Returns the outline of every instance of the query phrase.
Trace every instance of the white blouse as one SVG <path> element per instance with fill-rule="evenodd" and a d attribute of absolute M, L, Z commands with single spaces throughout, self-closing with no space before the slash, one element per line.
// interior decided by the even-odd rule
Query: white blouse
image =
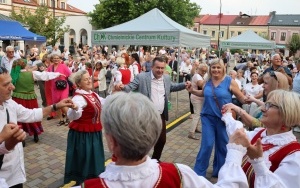
<path fill-rule="evenodd" d="M 227 147 L 228 151 L 225 163 L 219 172 L 219 176 L 217 184 L 213 184 L 205 178 L 196 174 L 191 168 L 185 165 L 181 164 L 176 164 L 182 175 L 183 187 L 190 188 L 211 188 L 215 187 L 242 188 L 248 188 L 248 184 L 244 173 L 241 167 L 242 157 L 246 153 L 246 149 L 240 145 L 228 144 Z M 155 159 L 150 159 L 150 157 L 147 157 L 146 161 L 136 166 L 122 166 L 116 165 L 112 162 L 106 166 L 106 170 L 98 176 L 101 178 L 103 178 L 108 187 L 114 188 L 115 187 L 126 187 L 137 188 L 141 187 L 146 188 L 153 188 L 159 177 L 159 165 Z M 78 188 L 81 186 L 76 186 Z"/>
<path fill-rule="evenodd" d="M 285 188 L 300 187 L 300 152 L 298 151 L 291 154 L 285 157 L 281 162 L 278 167 L 276 171 L 272 172 L 269 170 L 271 163 L 269 160 L 269 155 L 281 148 L 285 145 L 289 143 L 297 140 L 291 129 L 291 131 L 274 135 L 267 136 L 265 131 L 262 132 L 262 144 L 273 144 L 277 146 L 263 152 L 263 157 L 255 160 L 250 160 L 255 172 L 255 180 L 254 187 L 260 188 L 261 187 L 267 188 L 272 187 L 277 188 Z M 241 122 L 233 119 L 231 113 L 225 113 L 222 118 L 226 125 L 227 132 L 230 136 L 237 128 L 242 128 L 243 126 Z M 253 131 L 246 131 L 247 134 L 250 140 L 263 128 L 257 128 Z"/>
<path fill-rule="evenodd" d="M 80 118 L 82 115 L 82 111 L 83 113 L 84 109 L 87 105 L 87 103 L 84 97 L 80 95 L 75 95 L 72 99 L 73 103 L 77 105 L 78 106 L 78 110 L 77 111 L 70 108 L 68 109 L 67 114 L 67 115 L 70 121 L 76 120 Z M 87 91 L 80 89 L 78 89 L 74 92 L 81 94 L 89 94 L 94 93 L 91 91 L 87 92 Z M 105 99 L 100 97 L 96 94 L 101 103 L 101 105 L 103 105 L 105 101 Z"/>

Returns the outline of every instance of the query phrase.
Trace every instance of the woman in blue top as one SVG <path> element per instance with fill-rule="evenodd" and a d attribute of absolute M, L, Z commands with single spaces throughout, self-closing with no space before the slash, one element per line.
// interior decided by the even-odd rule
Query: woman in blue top
<path fill-rule="evenodd" d="M 206 177 L 206 172 L 209 165 L 209 161 L 212 150 L 215 142 L 215 150 L 213 166 L 213 170 L 212 177 L 218 177 L 218 173 L 221 167 L 224 163 L 227 150 L 226 145 L 228 142 L 228 136 L 226 132 L 226 128 L 224 123 L 221 119 L 222 116 L 221 111 L 222 106 L 227 103 L 232 101 L 232 95 L 234 94 L 240 102 L 244 103 L 246 98 L 240 90 L 236 82 L 226 75 L 225 67 L 223 61 L 220 59 L 216 59 L 211 62 L 207 80 L 202 90 L 193 90 L 193 88 L 188 88 L 188 91 L 197 96 L 202 97 L 204 96 L 204 101 L 202 110 L 201 114 L 202 128 L 202 138 L 200 150 L 197 156 L 194 171 L 199 175 Z"/>

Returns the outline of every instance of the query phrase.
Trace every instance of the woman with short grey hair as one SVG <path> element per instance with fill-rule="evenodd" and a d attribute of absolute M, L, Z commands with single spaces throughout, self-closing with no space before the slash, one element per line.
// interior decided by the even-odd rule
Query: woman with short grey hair
<path fill-rule="evenodd" d="M 106 166 L 105 172 L 101 173 L 98 178 L 87 180 L 80 186 L 85 188 L 98 187 L 141 187 L 145 188 L 162 187 L 213 187 L 214 185 L 203 177 L 199 177 L 194 171 L 187 166 L 182 164 L 178 164 L 159 162 L 155 159 L 151 159 L 147 154 L 154 145 L 160 135 L 162 124 L 160 115 L 153 103 L 145 96 L 139 93 L 128 93 L 120 92 L 110 96 L 106 100 L 105 104 L 102 110 L 101 121 L 104 127 L 108 148 L 113 155 L 112 162 Z M 230 142 L 236 141 L 238 142 L 228 144 L 228 151 L 227 160 L 220 172 L 219 182 L 215 187 L 248 187 L 245 176 L 241 168 L 241 160 L 249 143 L 248 139 L 241 140 L 232 138 Z"/>
<path fill-rule="evenodd" d="M 105 99 L 99 97 L 96 93 L 92 91 L 93 83 L 87 70 L 80 70 L 72 75 L 72 80 L 76 87 L 77 88 L 72 99 L 74 107 L 68 109 L 67 115 L 70 120 L 69 129 L 67 140 L 67 145 L 66 160 L 64 182 L 65 184 L 75 180 L 77 185 L 81 184 L 85 179 L 97 177 L 100 173 L 104 171 L 104 161 L 105 161 L 102 137 L 102 126 L 100 119 L 103 104 Z"/>

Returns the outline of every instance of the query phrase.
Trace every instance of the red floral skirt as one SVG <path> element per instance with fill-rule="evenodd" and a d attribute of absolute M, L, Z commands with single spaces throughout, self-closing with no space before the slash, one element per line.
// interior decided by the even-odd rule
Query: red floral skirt
<path fill-rule="evenodd" d="M 41 122 L 27 123 L 18 122 L 18 125 L 20 125 L 24 131 L 28 133 L 31 136 L 35 134 L 39 135 L 39 133 L 40 135 L 43 131 L 44 133 L 43 128 L 41 124 Z M 29 109 L 31 109 L 38 108 L 38 104 L 37 99 L 33 99 L 29 100 L 21 99 L 13 97 L 12 98 L 16 103 L 20 104 L 25 107 Z"/>

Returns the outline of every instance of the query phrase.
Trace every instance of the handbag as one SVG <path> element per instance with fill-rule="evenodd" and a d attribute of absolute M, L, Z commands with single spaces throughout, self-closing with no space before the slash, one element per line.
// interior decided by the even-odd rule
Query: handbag
<path fill-rule="evenodd" d="M 55 85 L 58 90 L 62 90 L 66 89 L 67 85 L 67 81 L 65 80 L 56 80 L 55 83 Z"/>
<path fill-rule="evenodd" d="M 68 84 L 66 80 L 64 79 L 60 79 L 55 81 L 55 85 L 58 90 L 63 90 L 67 88 L 67 84 Z M 54 73 L 54 67 L 53 65 L 52 70 Z"/>
<path fill-rule="evenodd" d="M 220 111 L 221 111 L 221 107 L 218 100 L 214 90 L 214 86 L 211 80 L 211 85 L 212 89 L 213 97 L 216 103 L 216 104 Z M 232 116 L 234 119 L 237 119 L 237 115 L 235 111 L 233 110 L 231 110 Z"/>

